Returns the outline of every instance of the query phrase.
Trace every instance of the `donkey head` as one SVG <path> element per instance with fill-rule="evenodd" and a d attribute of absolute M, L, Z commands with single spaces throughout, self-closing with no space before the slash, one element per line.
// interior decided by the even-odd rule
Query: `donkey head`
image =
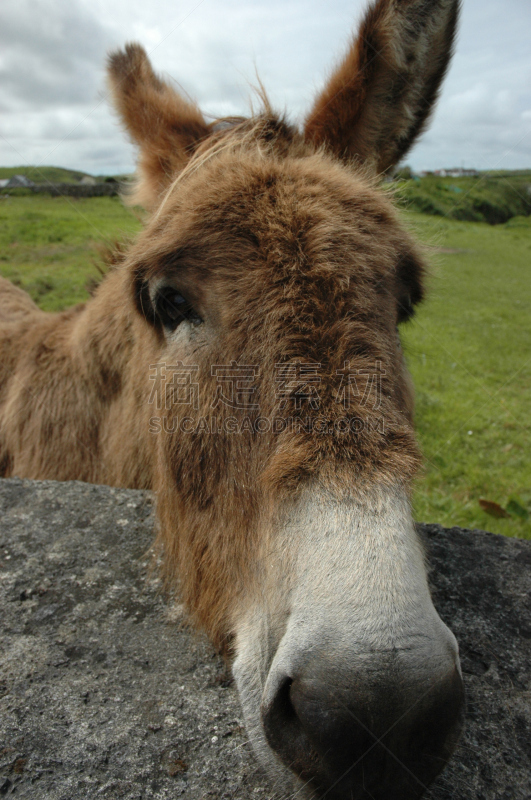
<path fill-rule="evenodd" d="M 378 176 L 399 162 L 424 127 L 450 57 L 459 0 L 378 0 L 363 20 L 360 33 L 309 114 L 302 132 L 275 116 L 267 105 L 259 117 L 207 124 L 198 109 L 155 75 L 141 46 L 130 45 L 110 58 L 110 78 L 116 104 L 140 152 L 138 184 L 133 198 L 153 213 L 127 261 L 133 298 L 160 350 L 158 377 L 164 413 L 156 419 L 158 513 L 167 577 L 177 583 L 191 614 L 232 661 L 249 734 L 258 755 L 283 790 L 302 789 L 310 796 L 333 798 L 419 798 L 451 754 L 460 729 L 463 697 L 456 641 L 434 610 L 427 585 L 423 551 L 411 518 L 408 493 L 419 459 L 412 426 L 412 394 L 396 327 L 411 316 L 423 292 L 423 260 L 378 184 Z"/>

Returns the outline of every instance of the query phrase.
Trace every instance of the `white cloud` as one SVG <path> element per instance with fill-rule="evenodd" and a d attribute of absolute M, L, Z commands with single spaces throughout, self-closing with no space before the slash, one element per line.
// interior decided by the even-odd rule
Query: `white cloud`
<path fill-rule="evenodd" d="M 205 112 L 215 116 L 248 113 L 250 89 L 257 70 L 276 109 L 288 111 L 291 118 L 301 119 L 334 63 L 344 51 L 349 35 L 365 6 L 365 1 L 291 0 L 183 0 L 178 4 L 164 0 L 13 0 L 3 0 L 0 9 L 0 108 L 3 113 L 0 143 L 0 164 L 54 163 L 95 172 L 119 172 L 132 169 L 133 151 L 111 112 L 101 100 L 105 93 L 104 63 L 107 51 L 134 39 L 142 42 L 150 54 L 156 70 L 171 76 L 185 92 L 198 99 Z M 430 129 L 406 160 L 419 169 L 461 164 L 482 168 L 531 166 L 531 54 L 529 46 L 531 7 L 529 0 L 466 0 L 455 57 Z"/>

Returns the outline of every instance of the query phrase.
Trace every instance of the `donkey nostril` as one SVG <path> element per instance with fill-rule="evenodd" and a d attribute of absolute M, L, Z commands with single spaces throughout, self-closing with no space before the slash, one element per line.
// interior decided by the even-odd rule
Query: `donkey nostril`
<path fill-rule="evenodd" d="M 272 697 L 262 705 L 262 722 L 267 740 L 271 747 L 291 769 L 297 773 L 304 781 L 316 775 L 319 756 L 313 747 L 304 730 L 292 700 L 293 679 L 288 676 L 281 676 L 277 684 L 277 688 Z"/>
<path fill-rule="evenodd" d="M 292 703 L 290 694 L 293 681 L 288 675 L 280 678 L 277 689 L 269 702 L 263 704 L 262 709 L 262 720 L 268 739 L 274 739 L 279 737 L 281 731 L 288 726 L 299 725 L 297 715 Z"/>
<path fill-rule="evenodd" d="M 296 717 L 296 713 L 291 701 L 290 693 L 293 682 L 292 678 L 286 676 L 281 682 L 273 703 L 274 709 L 274 713 L 284 718 L 285 720 Z"/>

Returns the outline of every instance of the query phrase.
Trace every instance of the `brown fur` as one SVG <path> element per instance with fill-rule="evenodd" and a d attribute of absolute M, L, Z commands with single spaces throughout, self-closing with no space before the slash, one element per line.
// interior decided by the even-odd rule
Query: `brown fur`
<path fill-rule="evenodd" d="M 172 582 L 178 579 L 186 606 L 219 646 L 226 649 L 231 633 L 231 609 L 252 568 L 260 521 L 281 495 L 294 494 L 311 479 L 341 496 L 360 492 L 372 482 L 409 484 L 419 462 L 412 426 L 412 398 L 396 334 L 396 323 L 408 318 L 422 295 L 423 262 L 373 175 L 397 161 L 421 128 L 445 68 L 455 20 L 455 3 L 378 0 L 363 24 L 362 35 L 316 105 L 303 134 L 269 112 L 252 119 L 207 126 L 199 111 L 155 75 L 140 45 L 132 45 L 110 57 L 109 70 L 116 106 L 141 151 L 136 199 L 154 212 L 143 232 L 87 304 L 57 315 L 41 313 L 22 292 L 3 280 L 0 310 L 0 467 L 5 475 L 64 480 L 73 479 L 156 490 L 166 573 Z M 381 408 L 376 410 L 355 398 L 347 416 L 361 419 L 362 431 L 317 435 L 306 430 L 231 434 L 222 428 L 227 418 L 293 417 L 294 393 L 284 409 L 275 395 L 275 365 L 299 361 L 320 363 L 319 410 L 306 404 L 300 416 L 336 424 L 346 413 L 337 399 L 344 364 L 371 369 L 377 360 L 385 366 Z M 150 365 L 179 361 L 197 366 L 202 398 L 195 417 L 217 418 L 222 432 L 150 433 Z M 210 366 L 233 362 L 260 367 L 254 384 L 260 409 L 210 408 L 217 388 Z M 151 300 L 160 282 L 184 294 L 204 320 L 176 343 L 165 335 Z M 439 26 L 432 20 L 432 36 L 441 52 L 433 56 L 424 85 L 406 88 L 421 63 L 409 58 L 406 44 L 413 38 L 408 13 L 451 8 Z M 410 64 L 403 91 L 390 99 L 386 115 L 379 105 L 394 80 L 389 54 Z M 166 422 L 169 428 L 182 407 L 170 402 Z M 354 166 L 348 161 L 354 154 L 373 168 Z M 172 390 L 163 377 L 159 387 L 163 397 Z M 422 17 L 420 36 L 427 40 L 428 21 Z M 383 44 L 383 54 L 370 66 L 371 55 Z M 406 38 L 402 54 L 393 38 Z M 416 114 L 404 108 L 406 95 Z"/>
<path fill-rule="evenodd" d="M 454 0 L 379 0 L 369 10 L 361 24 L 359 35 L 318 99 L 306 123 L 306 136 L 316 143 L 325 143 L 340 157 L 356 157 L 362 163 L 371 163 L 378 173 L 388 170 L 404 156 L 426 125 L 451 57 L 459 6 Z"/>
<path fill-rule="evenodd" d="M 183 168 L 199 141 L 208 135 L 208 128 L 198 108 L 185 100 L 155 74 L 142 48 L 136 44 L 127 44 L 123 52 L 115 52 L 109 59 L 109 81 L 116 107 L 134 142 L 142 147 L 139 165 L 139 180 L 136 192 L 132 195 L 131 200 L 149 209 L 154 207 L 161 193 L 175 174 Z"/>

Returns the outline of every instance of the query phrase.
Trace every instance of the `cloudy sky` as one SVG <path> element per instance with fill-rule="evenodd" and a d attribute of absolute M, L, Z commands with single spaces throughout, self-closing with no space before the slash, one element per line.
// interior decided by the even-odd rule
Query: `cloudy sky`
<path fill-rule="evenodd" d="M 366 3 L 362 0 L 134 0 L 0 0 L 0 165 L 51 164 L 105 174 L 130 172 L 136 158 L 106 100 L 104 64 L 107 51 L 135 39 L 146 47 L 156 70 L 174 79 L 183 90 L 199 101 L 203 111 L 216 117 L 248 112 L 249 87 L 258 72 L 275 108 L 287 111 L 292 120 L 301 120 L 326 75 L 343 51 Z M 417 170 L 456 165 L 482 169 L 531 168 L 531 0 L 465 0 L 456 54 L 430 128 L 406 159 Z"/>

